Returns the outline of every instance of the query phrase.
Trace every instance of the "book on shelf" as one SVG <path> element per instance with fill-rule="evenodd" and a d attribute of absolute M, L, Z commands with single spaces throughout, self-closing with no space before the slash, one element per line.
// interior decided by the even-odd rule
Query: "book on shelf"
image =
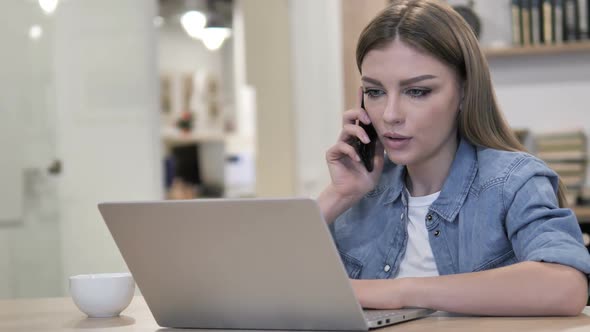
<path fill-rule="evenodd" d="M 564 0 L 564 34 L 565 40 L 570 41 L 574 41 L 578 40 L 578 25 L 577 18 L 578 18 L 576 10 L 577 4 L 577 0 Z"/>
<path fill-rule="evenodd" d="M 569 188 L 578 188 L 576 189 L 582 188 L 585 182 L 585 176 L 584 172 L 579 174 L 571 175 L 559 175 L 560 178 L 564 185 Z"/>
<path fill-rule="evenodd" d="M 583 207 L 586 212 L 585 215 L 584 219 L 588 221 L 588 213 L 590 206 L 590 187 L 586 186 L 583 186 L 582 188 L 577 191 L 576 204 L 579 207 Z"/>
<path fill-rule="evenodd" d="M 541 35 L 542 31 L 541 9 L 541 0 L 531 0 L 530 7 L 531 32 L 531 43 L 534 45 L 538 45 L 542 43 Z"/>
<path fill-rule="evenodd" d="M 586 133 L 583 127 L 574 127 L 572 128 L 564 129 L 548 131 L 543 132 L 535 134 L 535 139 L 537 140 L 550 139 L 565 138 L 580 137 L 584 139 L 584 143 L 586 140 Z"/>
<path fill-rule="evenodd" d="M 576 128 L 572 129 L 535 134 L 535 150 L 539 155 L 540 158 L 545 159 L 558 160 L 563 159 L 567 160 L 578 159 L 586 159 L 587 145 L 587 139 L 584 129 Z"/>
<path fill-rule="evenodd" d="M 590 202 L 590 187 L 586 186 L 584 186 L 580 191 L 580 199 L 588 202 L 589 204 Z"/>
<path fill-rule="evenodd" d="M 522 32 L 522 46 L 529 46 L 531 43 L 531 15 L 530 0 L 521 0 L 520 3 L 521 22 Z"/>
<path fill-rule="evenodd" d="M 590 8 L 589 4 L 590 0 L 577 0 L 578 25 L 579 29 L 579 35 L 580 39 L 589 39 L 589 30 L 590 12 Z"/>
<path fill-rule="evenodd" d="M 551 44 L 554 40 L 553 35 L 553 7 L 552 0 L 543 0 L 542 7 L 542 13 L 543 13 L 542 17 L 543 33 L 543 43 L 547 44 Z"/>
<path fill-rule="evenodd" d="M 538 151 L 537 156 L 542 159 L 548 161 L 571 161 L 580 160 L 585 161 L 587 156 L 586 151 Z"/>
<path fill-rule="evenodd" d="M 564 162 L 548 162 L 546 165 L 556 172 L 563 183 L 569 189 L 574 189 L 578 190 L 582 188 L 585 184 L 586 180 L 586 166 L 585 162 L 573 162 L 568 164 Z M 566 165 L 572 167 L 565 168 Z"/>
<path fill-rule="evenodd" d="M 520 0 L 512 0 L 511 4 L 512 20 L 512 41 L 513 45 L 522 45 L 522 33 L 521 20 L 521 16 L 520 12 L 521 12 Z"/>
<path fill-rule="evenodd" d="M 518 140 L 528 151 L 532 151 L 534 147 L 532 146 L 534 142 L 533 143 L 533 138 L 531 133 L 529 129 L 523 128 L 512 128 L 512 130 Z"/>
<path fill-rule="evenodd" d="M 554 0 L 554 9 L 553 7 L 554 13 L 553 17 L 554 35 L 554 39 L 555 43 L 562 43 L 564 39 L 563 26 L 564 22 L 563 17 L 563 4 L 564 0 Z"/>
<path fill-rule="evenodd" d="M 535 135 L 535 139 L 536 155 L 541 159 L 553 170 L 557 173 L 560 179 L 567 189 L 568 201 L 571 204 L 575 204 L 578 199 L 580 191 L 584 187 L 586 180 L 587 156 L 587 141 L 585 131 L 579 128 L 573 128 L 571 129 L 544 133 Z"/>
<path fill-rule="evenodd" d="M 583 163 L 575 162 L 574 163 L 568 162 L 554 162 L 548 161 L 550 162 L 546 162 L 547 166 L 549 167 L 557 173 L 561 175 L 581 174 L 585 172 L 585 166 Z"/>
<path fill-rule="evenodd" d="M 576 206 L 578 201 L 578 193 L 568 189 L 565 194 L 565 197 L 568 205 L 571 206 Z"/>
<path fill-rule="evenodd" d="M 586 186 L 584 186 L 579 190 L 578 195 L 581 204 L 586 205 L 590 205 L 590 187 Z"/>
<path fill-rule="evenodd" d="M 560 150 L 569 150 L 579 148 L 585 145 L 587 143 L 583 137 L 556 137 L 549 139 L 545 138 L 541 138 L 536 140 L 536 145 L 538 149 L 549 151 Z"/>

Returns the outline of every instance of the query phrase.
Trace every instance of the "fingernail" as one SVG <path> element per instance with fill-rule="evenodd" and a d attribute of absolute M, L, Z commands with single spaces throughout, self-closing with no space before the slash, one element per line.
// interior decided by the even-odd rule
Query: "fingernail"
<path fill-rule="evenodd" d="M 371 122 L 370 118 L 367 116 L 369 115 L 363 114 L 363 118 L 365 123 L 368 124 Z"/>
<path fill-rule="evenodd" d="M 364 136 L 363 134 L 363 140 L 366 142 L 364 143 L 369 143 L 370 141 L 369 137 L 365 134 Z"/>

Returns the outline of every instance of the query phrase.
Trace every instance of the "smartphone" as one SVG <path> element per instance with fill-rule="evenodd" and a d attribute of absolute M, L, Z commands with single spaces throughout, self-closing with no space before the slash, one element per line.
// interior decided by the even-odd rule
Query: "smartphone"
<path fill-rule="evenodd" d="M 359 121 L 359 125 L 364 129 L 368 136 L 371 141 L 367 144 L 363 143 L 359 138 L 355 137 L 353 140 L 352 144 L 355 149 L 359 155 L 364 165 L 368 172 L 372 172 L 374 165 L 375 148 L 376 146 L 377 134 L 372 124 L 367 125 Z M 361 103 L 361 107 L 364 111 L 364 95 Z"/>

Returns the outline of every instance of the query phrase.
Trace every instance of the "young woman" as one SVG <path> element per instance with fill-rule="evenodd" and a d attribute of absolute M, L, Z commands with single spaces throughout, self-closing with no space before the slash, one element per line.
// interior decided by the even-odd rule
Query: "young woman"
<path fill-rule="evenodd" d="M 356 108 L 344 112 L 342 131 L 338 141 L 326 154 L 332 181 L 317 200 L 330 229 L 361 305 L 368 308 L 424 307 L 453 312 L 484 315 L 578 315 L 585 306 L 588 296 L 588 275 L 590 271 L 590 256 L 582 241 L 581 232 L 574 213 L 565 207 L 563 191 L 556 174 L 537 158 L 525 153 L 503 118 L 496 102 L 487 63 L 468 24 L 444 2 L 433 0 L 395 1 L 370 22 L 361 34 L 357 47 L 357 64 L 363 78 Z M 374 171 L 368 172 L 351 143 L 353 139 L 369 142 L 366 131 L 357 125 L 358 121 L 374 126 L 377 136 Z"/>

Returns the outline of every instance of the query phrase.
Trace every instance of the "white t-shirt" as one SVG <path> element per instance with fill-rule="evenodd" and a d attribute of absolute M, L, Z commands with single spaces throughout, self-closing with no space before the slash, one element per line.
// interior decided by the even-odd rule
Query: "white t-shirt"
<path fill-rule="evenodd" d="M 438 198 L 440 191 L 429 195 L 418 197 L 412 197 L 408 195 L 409 200 L 408 205 L 408 217 L 409 219 L 407 227 L 408 238 L 406 251 L 401 263 L 397 274 L 393 278 L 438 276 L 439 274 L 430 244 L 425 219 L 429 208 L 434 201 Z"/>

